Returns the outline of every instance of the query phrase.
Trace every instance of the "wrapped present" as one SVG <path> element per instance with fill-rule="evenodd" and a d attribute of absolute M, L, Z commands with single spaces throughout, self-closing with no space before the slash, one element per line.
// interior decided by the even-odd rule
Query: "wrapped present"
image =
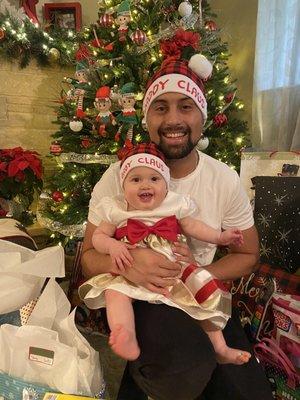
<path fill-rule="evenodd" d="M 54 389 L 49 388 L 49 386 L 44 386 L 37 384 L 28 382 L 18 378 L 9 375 L 5 373 L 0 373 L 0 398 L 6 400 L 43 400 L 45 393 L 46 393 Z"/>
<path fill-rule="evenodd" d="M 254 216 L 260 239 L 260 261 L 286 270 L 291 273 L 295 273 L 300 268 L 300 252 L 299 248 L 300 238 L 300 177 L 280 177 L 258 176 L 252 179 L 255 189 L 255 199 Z"/>
<path fill-rule="evenodd" d="M 300 162 L 300 152 L 259 152 L 250 151 L 250 149 L 247 149 L 241 153 L 241 161 L 240 178 L 243 185 L 246 190 L 248 195 L 251 200 L 254 198 L 254 193 L 252 189 L 252 183 L 251 179 L 256 176 L 299 176 L 300 174 L 299 170 Z"/>
<path fill-rule="evenodd" d="M 248 325 L 249 329 L 249 339 L 255 339 L 265 336 L 271 336 L 274 326 L 274 318 L 270 301 L 274 291 L 294 295 L 300 293 L 300 276 L 295 274 L 288 273 L 281 269 L 277 269 L 267 264 L 261 264 L 256 272 L 248 276 L 243 277 L 233 282 L 231 281 L 226 283 L 232 295 L 232 303 L 234 307 L 238 308 L 243 325 Z"/>
<path fill-rule="evenodd" d="M 43 398 L 43 400 L 89 400 L 92 398 L 90 397 L 85 397 L 72 395 L 64 394 L 53 393 L 47 392 Z"/>

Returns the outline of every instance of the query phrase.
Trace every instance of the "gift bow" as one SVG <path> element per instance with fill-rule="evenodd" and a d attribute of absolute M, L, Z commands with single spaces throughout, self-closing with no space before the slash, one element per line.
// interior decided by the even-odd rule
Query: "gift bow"
<path fill-rule="evenodd" d="M 177 234 L 179 233 L 178 228 L 178 223 L 175 215 L 167 217 L 160 220 L 153 225 L 152 226 L 148 226 L 142 222 L 138 220 L 134 219 L 128 219 L 127 224 L 127 237 L 130 243 L 134 244 L 142 240 L 150 234 L 154 234 L 168 240 L 173 241 L 177 241 Z"/>

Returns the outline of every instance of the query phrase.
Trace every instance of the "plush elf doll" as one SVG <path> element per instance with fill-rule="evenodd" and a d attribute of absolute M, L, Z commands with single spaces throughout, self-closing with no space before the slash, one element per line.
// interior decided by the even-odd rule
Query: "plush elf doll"
<path fill-rule="evenodd" d="M 106 126 L 110 124 L 116 125 L 116 121 L 115 118 L 110 110 L 111 104 L 110 93 L 110 89 L 108 86 L 104 86 L 97 89 L 94 105 L 98 112 L 96 119 L 98 126 L 98 132 L 102 137 L 106 136 Z"/>
<path fill-rule="evenodd" d="M 124 126 L 128 129 L 126 137 L 127 140 L 132 141 L 133 133 L 133 126 L 137 124 L 138 122 L 136 115 L 136 111 L 134 107 L 136 101 L 135 98 L 135 92 L 134 94 L 135 85 L 132 81 L 123 85 L 120 92 L 121 96 L 119 103 L 122 107 L 122 111 L 117 117 L 117 122 L 121 124 L 121 125 L 118 131 L 120 133 Z"/>
<path fill-rule="evenodd" d="M 123 42 L 124 41 L 126 40 L 126 36 L 128 31 L 128 25 L 131 20 L 130 2 L 127 0 L 123 0 L 120 4 L 117 10 L 117 13 L 116 24 L 119 25 L 118 31 L 119 33 L 119 41 Z"/>
<path fill-rule="evenodd" d="M 87 64 L 82 61 L 81 61 L 76 64 L 76 66 L 75 79 L 69 78 L 68 77 L 67 82 L 72 84 L 74 87 L 74 97 L 76 101 L 77 105 L 76 112 L 76 117 L 79 118 L 84 118 L 86 115 L 84 111 L 83 110 L 83 103 L 85 92 L 88 88 L 89 87 L 89 83 L 87 79 L 88 69 L 88 68 Z"/>

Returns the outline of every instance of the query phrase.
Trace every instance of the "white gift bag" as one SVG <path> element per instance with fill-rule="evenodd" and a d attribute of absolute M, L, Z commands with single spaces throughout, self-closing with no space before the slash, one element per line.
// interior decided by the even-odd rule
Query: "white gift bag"
<path fill-rule="evenodd" d="M 13 377 L 40 385 L 47 385 L 61 393 L 90 396 L 98 396 L 103 391 L 104 385 L 102 371 L 100 367 L 99 355 L 90 345 L 77 329 L 74 322 L 75 310 L 70 314 L 70 304 L 64 292 L 54 279 L 50 279 L 39 299 L 36 306 L 28 320 L 28 324 L 20 327 L 7 324 L 0 326 L 0 370 Z"/>
<path fill-rule="evenodd" d="M 5 314 L 20 309 L 23 305 L 36 298 L 40 293 L 42 287 L 47 277 L 62 277 L 65 275 L 64 262 L 64 252 L 61 246 L 50 247 L 39 251 L 34 251 L 11 242 L 0 239 L 0 314 Z"/>

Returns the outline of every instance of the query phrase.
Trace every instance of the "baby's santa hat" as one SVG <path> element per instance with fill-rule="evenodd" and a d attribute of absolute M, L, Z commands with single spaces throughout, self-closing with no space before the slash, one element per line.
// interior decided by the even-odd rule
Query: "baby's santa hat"
<path fill-rule="evenodd" d="M 146 86 L 146 91 L 143 102 L 143 110 L 145 118 L 152 102 L 159 96 L 165 93 L 173 92 L 177 93 L 181 93 L 193 99 L 195 103 L 202 113 L 204 121 L 205 122 L 207 118 L 207 104 L 204 92 L 204 83 L 210 76 L 212 72 L 212 65 L 205 56 L 197 52 L 200 38 L 198 34 L 181 29 L 176 32 L 174 37 L 168 40 L 161 42 L 161 50 L 165 58 L 159 70 L 151 77 Z"/>
<path fill-rule="evenodd" d="M 134 168 L 139 167 L 147 167 L 152 169 L 161 174 L 166 182 L 168 188 L 170 180 L 170 172 L 168 167 L 165 162 L 165 158 L 163 154 L 157 147 L 154 143 L 141 143 L 130 148 L 125 152 L 121 161 L 120 170 L 120 182 L 122 187 L 127 174 Z"/>

